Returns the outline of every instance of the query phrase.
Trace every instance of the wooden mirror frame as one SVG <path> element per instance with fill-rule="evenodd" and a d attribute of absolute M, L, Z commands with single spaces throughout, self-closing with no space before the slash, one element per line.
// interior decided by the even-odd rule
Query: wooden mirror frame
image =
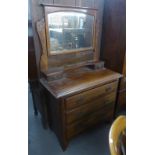
<path fill-rule="evenodd" d="M 46 74 L 46 75 L 60 68 L 62 68 L 62 70 L 67 70 L 75 67 L 76 68 L 78 67 L 87 65 L 92 64 L 99 61 L 98 55 L 99 55 L 97 47 L 97 39 L 98 41 L 97 34 L 97 29 L 96 31 L 97 24 L 97 20 L 96 16 L 97 12 L 97 9 L 83 8 L 68 7 L 51 5 L 41 4 L 43 6 L 44 10 L 44 18 L 36 22 L 36 27 L 40 42 L 41 50 L 42 51 L 41 53 L 39 66 L 41 73 Z M 79 50 L 71 50 L 59 52 L 55 53 L 49 52 L 50 47 L 49 36 L 48 21 L 47 23 L 48 14 L 54 12 L 59 12 L 62 11 L 71 11 L 84 13 L 94 16 L 93 35 L 92 41 L 93 43 L 93 48 L 84 48 L 83 52 L 79 47 Z"/>
<path fill-rule="evenodd" d="M 84 51 L 89 51 L 87 50 L 91 51 L 96 52 L 96 10 L 94 9 L 81 9 L 70 7 L 64 7 L 48 6 L 44 6 L 45 20 L 46 35 L 47 47 L 47 51 L 48 55 L 56 55 L 61 54 L 74 53 Z M 93 30 L 92 41 L 92 47 L 85 48 L 79 49 L 68 50 L 62 51 L 56 52 L 58 51 L 51 51 L 50 46 L 50 38 L 49 34 L 48 19 L 48 14 L 52 13 L 56 13 L 54 12 L 75 12 L 82 13 L 93 16 L 94 18 L 93 28 L 92 32 Z"/>

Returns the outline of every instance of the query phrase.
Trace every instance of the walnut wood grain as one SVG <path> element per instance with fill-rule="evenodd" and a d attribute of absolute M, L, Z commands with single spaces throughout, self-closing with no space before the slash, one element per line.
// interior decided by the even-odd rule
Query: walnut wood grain
<path fill-rule="evenodd" d="M 118 83 L 119 82 L 113 82 L 108 84 L 92 89 L 87 91 L 73 96 L 67 98 L 65 103 L 66 107 L 66 110 L 70 110 L 80 106 L 84 104 L 86 104 L 92 101 L 93 100 L 98 99 L 96 98 L 103 96 L 104 98 L 106 94 L 107 96 L 107 94 L 112 92 L 116 92 L 117 87 Z M 89 106 L 88 104 L 87 106 Z"/>
<path fill-rule="evenodd" d="M 119 86 L 118 94 L 117 103 L 117 111 L 119 111 L 123 109 L 124 111 L 126 108 L 126 58 L 125 60 L 126 56 L 125 55 L 124 61 L 122 75 L 123 73 L 123 77 L 120 79 Z"/>
<path fill-rule="evenodd" d="M 97 30 L 96 33 L 96 39 L 97 37 L 96 44 L 96 50 L 97 52 L 95 54 L 95 60 L 96 60 L 100 59 L 101 61 L 100 53 L 104 52 L 103 51 L 100 47 L 101 47 L 101 40 L 103 28 L 103 22 L 104 8 L 104 0 L 96 0 L 94 5 L 95 5 L 94 7 L 98 9 L 97 14 L 96 29 Z"/>
<path fill-rule="evenodd" d="M 105 67 L 106 67 L 117 72 L 122 73 L 124 60 L 126 49 L 126 0 L 104 0 L 104 6 L 103 25 L 102 41 L 101 52 L 101 60 L 104 60 L 105 62 Z"/>
<path fill-rule="evenodd" d="M 61 79 L 49 82 L 43 79 L 40 79 L 40 82 L 57 98 L 75 94 L 85 90 L 93 88 L 93 87 L 108 83 L 106 82 L 110 82 L 115 81 L 115 80 L 120 78 L 122 76 L 119 74 L 114 72 L 107 69 L 98 71 L 92 70 L 87 69 L 87 68 L 82 67 L 75 70 L 67 72 L 65 77 Z"/>
<path fill-rule="evenodd" d="M 117 106 L 117 111 L 119 111 L 123 109 L 126 109 L 126 89 L 122 89 L 124 90 L 120 90 L 118 93 Z"/>
<path fill-rule="evenodd" d="M 96 0 L 98 1 L 90 0 L 82 0 L 84 1 L 76 0 L 63 0 L 41 0 L 45 5 L 39 5 L 40 1 L 32 0 L 32 19 L 33 23 L 36 57 L 38 71 L 40 76 L 40 85 L 44 90 L 42 94 L 40 95 L 41 99 L 39 104 L 44 106 L 46 110 L 40 110 L 45 113 L 41 115 L 46 116 L 46 120 L 51 129 L 54 131 L 58 139 L 63 150 L 66 149 L 69 142 L 72 137 L 88 128 L 92 127 L 99 122 L 112 119 L 114 112 L 116 91 L 118 86 L 118 81 L 121 76 L 120 74 L 112 71 L 103 67 L 96 68 L 94 67 L 90 67 L 93 63 L 97 63 L 99 61 L 100 51 L 100 40 L 102 32 L 102 21 L 104 4 L 104 0 Z M 51 55 L 47 52 L 43 52 L 48 50 L 48 41 L 47 44 L 47 49 L 45 50 L 46 46 L 45 44 L 48 39 L 47 18 L 46 14 L 51 12 L 51 10 L 54 11 L 70 10 L 77 11 L 82 11 L 95 16 L 96 17 L 94 29 L 95 31 L 93 44 L 95 48 L 92 50 L 90 49 L 86 51 L 77 51 L 74 53 L 67 53 L 56 55 L 57 54 Z M 48 58 L 44 61 L 46 61 L 46 66 L 40 68 L 40 57 L 42 62 L 43 62 L 42 56 L 45 54 Z M 45 25 L 43 23 L 38 26 L 39 35 L 38 34 L 36 28 L 36 23 L 45 17 Z M 80 99 L 81 95 L 83 99 L 80 102 L 83 104 L 72 104 Z M 45 26 L 44 31 L 46 28 L 46 33 L 40 30 L 41 26 Z M 39 42 L 38 36 L 40 36 L 43 43 Z M 46 8 L 44 11 L 44 6 Z M 45 36 L 47 37 L 45 40 Z"/>
<path fill-rule="evenodd" d="M 120 90 L 125 90 L 126 88 L 126 77 L 122 77 L 120 81 L 120 85 L 119 90 L 122 91 Z"/>
<path fill-rule="evenodd" d="M 42 49 L 40 64 L 40 70 L 43 71 L 47 71 L 48 69 L 48 59 L 47 55 L 46 40 L 45 27 L 45 23 L 44 18 L 42 19 L 36 23 L 36 26 L 40 41 Z"/>
<path fill-rule="evenodd" d="M 35 57 L 35 51 L 34 46 L 33 37 L 28 37 L 28 77 L 29 81 L 33 81 L 38 79 L 37 70 L 36 62 Z"/>
<path fill-rule="evenodd" d="M 113 115 L 113 111 L 114 107 L 112 106 L 115 104 L 111 104 L 110 106 L 99 110 L 93 113 L 90 114 L 92 115 L 89 115 L 81 120 L 71 125 L 66 126 L 67 138 L 70 139 L 74 136 L 83 131 L 89 128 L 94 126 L 96 124 L 102 121 L 107 121 L 111 120 Z"/>
<path fill-rule="evenodd" d="M 49 81 L 42 79 L 40 81 L 42 85 L 48 92 L 46 103 L 48 111 L 49 120 L 48 124 L 56 134 L 63 149 L 66 150 L 69 140 L 74 136 L 88 128 L 100 122 L 100 121 L 109 120 L 113 118 L 114 109 L 115 105 L 116 92 L 118 85 L 118 79 L 122 76 L 119 74 L 114 72 L 107 69 L 100 69 L 96 70 L 85 67 L 82 67 L 72 70 L 65 71 L 62 79 L 55 80 Z M 80 95 L 85 98 L 80 102 L 84 102 L 80 105 L 73 104 L 77 107 L 73 106 L 70 110 L 66 106 L 66 102 L 67 100 L 67 105 L 71 105 L 76 99 L 76 94 L 78 99 Z"/>
<path fill-rule="evenodd" d="M 64 66 L 62 67 L 66 68 L 71 66 L 73 67 L 79 65 L 77 64 L 92 62 L 93 60 L 93 52 L 91 51 L 87 51 L 83 52 L 74 53 L 66 54 L 61 54 L 61 56 L 59 55 L 53 55 L 48 57 L 49 64 L 49 68 L 52 68 L 50 67 L 55 68 Z"/>
<path fill-rule="evenodd" d="M 38 34 L 36 27 L 36 22 L 37 22 L 42 19 L 44 15 L 43 14 L 43 8 L 39 5 L 39 1 L 37 0 L 31 0 L 31 7 L 30 7 L 32 14 L 32 20 L 33 36 L 35 49 L 36 63 L 37 69 L 38 79 L 40 76 L 40 59 L 42 50 L 40 44 L 40 42 Z"/>
<path fill-rule="evenodd" d="M 99 96 L 97 96 L 99 97 L 89 102 L 86 103 L 88 104 L 80 105 L 82 106 L 76 108 L 69 111 L 66 111 L 66 123 L 69 124 L 70 124 L 87 116 L 87 115 L 91 115 L 92 113 L 96 111 L 112 104 L 114 105 L 112 106 L 114 106 L 116 95 L 116 91 L 114 92 L 109 94 L 104 96 L 105 95 Z"/>
<path fill-rule="evenodd" d="M 42 50 L 40 44 L 37 31 L 36 30 L 36 22 L 40 20 L 44 17 L 44 13 L 43 6 L 39 5 L 42 3 L 43 3 L 47 5 L 52 6 L 52 5 L 56 7 L 65 8 L 66 1 L 61 1 L 61 4 L 57 4 L 56 5 L 56 1 L 52 0 L 43 0 L 39 1 L 35 0 L 30 0 L 32 1 L 31 5 L 32 19 L 33 28 L 34 42 L 35 46 L 36 58 L 37 70 L 40 77 L 40 59 Z M 92 8 L 88 7 L 90 6 L 93 4 L 92 1 L 81 1 L 80 6 L 77 5 L 77 6 L 71 4 L 71 5 L 68 6 L 71 8 L 78 9 L 76 10 L 80 9 L 95 10 L 97 9 L 97 25 L 96 27 L 97 31 L 96 38 L 97 40 L 95 45 L 96 47 L 96 51 L 97 51 L 93 57 L 93 59 L 91 56 L 91 60 L 92 59 L 95 61 L 99 59 L 100 47 L 100 43 L 102 28 L 102 23 L 103 11 L 104 1 L 100 0 L 99 0 L 95 2 L 94 7 L 92 6 Z M 88 57 L 86 54 L 85 62 L 89 61 L 90 60 L 86 58 Z M 76 57 L 77 53 L 76 52 L 74 56 Z M 59 58 L 58 61 L 61 62 L 61 57 L 59 61 Z M 71 0 L 70 3 L 72 3 Z M 62 56 L 58 56 L 60 57 Z M 82 59 L 81 61 L 83 61 Z M 78 2 L 77 3 L 78 5 Z"/>

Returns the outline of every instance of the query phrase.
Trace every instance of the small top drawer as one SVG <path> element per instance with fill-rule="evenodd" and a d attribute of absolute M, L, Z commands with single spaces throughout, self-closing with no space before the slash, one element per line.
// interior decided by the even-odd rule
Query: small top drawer
<path fill-rule="evenodd" d="M 118 83 L 117 81 L 110 83 L 96 88 L 92 89 L 76 95 L 67 98 L 65 103 L 67 111 L 68 110 L 70 110 L 74 108 L 79 106 L 80 105 L 90 102 L 91 100 L 99 97 L 114 91 L 116 91 Z"/>

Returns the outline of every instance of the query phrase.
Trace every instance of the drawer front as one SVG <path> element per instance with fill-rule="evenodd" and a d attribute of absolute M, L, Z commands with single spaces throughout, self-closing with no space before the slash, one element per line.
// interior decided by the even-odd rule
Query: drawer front
<path fill-rule="evenodd" d="M 69 139 L 74 136 L 88 128 L 102 121 L 107 121 L 112 120 L 113 116 L 114 108 L 114 106 L 110 106 L 112 107 L 108 107 L 101 109 L 100 110 L 90 114 L 90 115 L 84 118 L 84 119 L 77 122 L 73 124 L 66 126 L 67 138 Z"/>
<path fill-rule="evenodd" d="M 86 116 L 91 114 L 91 113 L 96 111 L 104 107 L 106 107 L 113 106 L 115 102 L 116 92 L 112 92 L 114 93 L 111 93 L 105 96 L 104 95 L 99 97 L 98 98 L 93 100 L 86 104 L 82 105 L 81 106 L 74 109 L 70 111 L 66 111 L 66 123 L 69 124 L 70 124 L 76 121 L 81 119 Z"/>
<path fill-rule="evenodd" d="M 67 110 L 70 110 L 83 104 L 88 103 L 92 100 L 101 97 L 99 96 L 104 96 L 102 95 L 107 94 L 117 90 L 117 88 L 118 82 L 117 81 L 101 86 L 87 91 L 74 96 L 70 97 L 67 98 L 65 104 Z"/>

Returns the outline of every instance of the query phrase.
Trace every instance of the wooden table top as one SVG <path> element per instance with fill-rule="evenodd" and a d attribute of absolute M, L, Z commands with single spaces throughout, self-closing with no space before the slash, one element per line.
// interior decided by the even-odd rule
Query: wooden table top
<path fill-rule="evenodd" d="M 64 74 L 62 78 L 57 80 L 52 81 L 48 81 L 45 79 L 44 78 L 40 79 L 41 84 L 47 89 L 57 98 L 63 97 L 71 95 L 78 93 L 82 91 L 88 90 L 94 87 L 101 85 L 117 80 L 121 77 L 121 74 L 117 73 L 105 68 L 104 69 L 96 70 L 91 69 L 86 67 L 83 67 L 72 70 L 71 70 L 65 73 Z"/>

